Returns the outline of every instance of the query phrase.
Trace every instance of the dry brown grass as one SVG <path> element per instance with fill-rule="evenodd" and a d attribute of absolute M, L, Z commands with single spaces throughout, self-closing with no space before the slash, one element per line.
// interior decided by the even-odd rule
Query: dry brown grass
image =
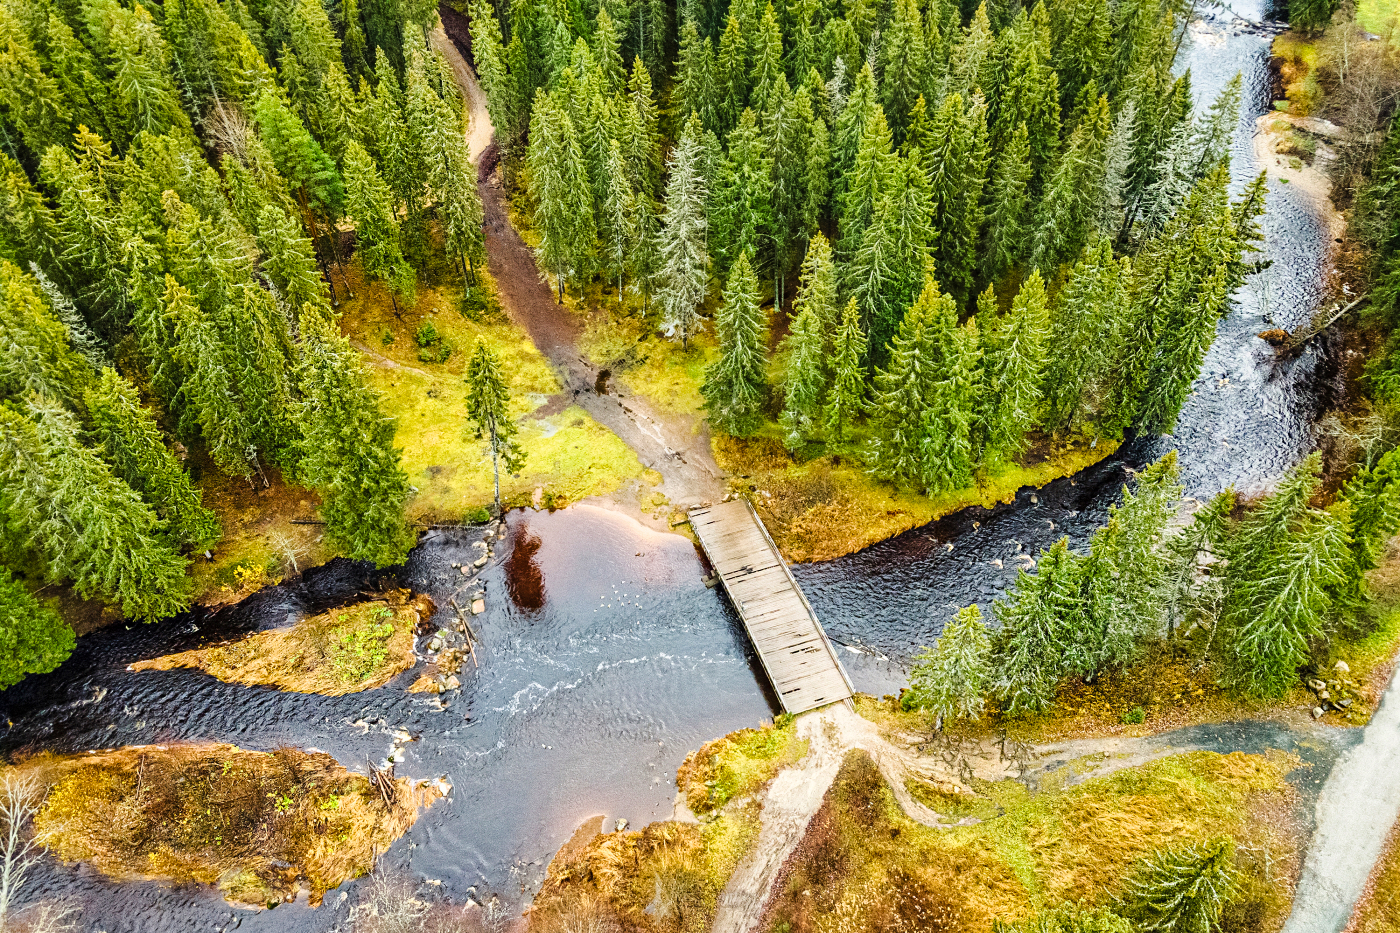
<path fill-rule="evenodd" d="M 602 933 L 619 930 L 665 933 L 702 933 L 709 927 L 720 891 L 758 834 L 757 806 L 748 801 L 728 807 L 713 819 L 700 824 L 671 822 L 652 823 L 639 832 L 595 833 L 596 822 L 589 821 L 550 864 L 548 876 L 528 917 L 531 933 Z"/>
<path fill-rule="evenodd" d="M 255 633 L 228 644 L 182 652 L 132 664 L 133 671 L 191 668 L 204 671 L 222 681 L 252 686 L 270 686 L 294 692 L 336 696 L 381 687 L 414 664 L 413 643 L 416 626 L 434 610 L 431 600 L 425 595 L 414 596 L 406 590 L 394 590 L 382 597 L 305 618 L 289 628 Z"/>
<path fill-rule="evenodd" d="M 50 787 L 46 802 L 34 821 L 35 830 L 58 859 L 87 862 L 104 874 L 119 878 L 156 878 L 216 885 L 231 902 L 263 905 L 285 900 L 304 887 L 317 905 L 326 891 L 371 869 L 377 856 L 416 821 L 418 810 L 436 798 L 436 791 L 417 789 L 407 780 L 395 781 L 396 793 L 388 804 L 366 777 L 349 773 L 326 754 L 283 749 L 267 754 L 221 744 L 169 747 L 149 746 L 78 756 L 42 754 L 18 766 L 20 773 L 33 775 Z"/>

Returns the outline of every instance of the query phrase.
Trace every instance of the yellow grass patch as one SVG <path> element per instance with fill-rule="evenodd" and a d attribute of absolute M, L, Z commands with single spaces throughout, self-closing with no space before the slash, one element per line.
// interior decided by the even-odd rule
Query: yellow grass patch
<path fill-rule="evenodd" d="M 49 785 L 49 794 L 33 825 L 55 856 L 65 861 L 82 861 L 116 878 L 155 878 L 217 885 L 230 901 L 261 906 L 278 903 L 304 887 L 316 905 L 328 890 L 373 868 L 374 859 L 415 822 L 419 809 L 436 799 L 436 791 L 417 789 L 408 780 L 397 780 L 388 802 L 366 777 L 349 773 L 326 754 L 287 749 L 265 754 L 223 744 L 173 747 L 147 746 L 82 756 L 40 755 L 17 768 Z"/>
<path fill-rule="evenodd" d="M 381 687 L 414 664 L 413 644 L 416 625 L 433 611 L 433 604 L 426 595 L 413 596 L 407 590 L 396 590 L 385 597 L 335 609 L 301 620 L 289 628 L 254 633 L 228 644 L 177 653 L 133 664 L 131 669 L 141 671 L 189 668 L 201 670 L 224 682 L 255 686 L 269 686 L 294 692 L 336 696 Z"/>
<path fill-rule="evenodd" d="M 696 814 L 709 813 L 726 805 L 730 800 L 757 793 L 782 768 L 797 763 L 808 753 L 809 741 L 797 737 L 794 716 L 782 715 L 776 724 L 766 723 L 758 729 L 744 729 L 710 742 L 688 755 L 677 772 L 677 786 L 685 796 L 688 807 Z"/>
<path fill-rule="evenodd" d="M 1085 443 L 1075 443 L 1052 452 L 1049 457 L 1029 465 L 1009 464 L 993 469 L 970 488 L 929 496 L 877 480 L 863 464 L 830 455 L 800 463 L 785 451 L 774 431 L 747 440 L 716 434 L 711 441 L 717 462 L 743 482 L 730 481 L 749 495 L 783 554 L 791 561 L 822 561 L 837 558 L 975 504 L 987 507 L 1012 500 L 1019 489 L 1028 486 L 1041 487 L 1050 481 L 1074 474 L 1113 454 L 1119 444 L 1103 439 L 1092 449 Z"/>

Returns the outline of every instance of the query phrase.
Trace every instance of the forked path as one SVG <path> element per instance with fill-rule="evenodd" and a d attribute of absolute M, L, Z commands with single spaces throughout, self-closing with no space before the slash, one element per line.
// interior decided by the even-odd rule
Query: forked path
<path fill-rule="evenodd" d="M 706 501 L 718 501 L 724 494 L 723 474 L 710 455 L 708 428 L 697 419 L 662 416 L 638 396 L 619 397 L 600 384 L 600 369 L 583 357 L 578 347 L 583 320 L 558 302 L 535 263 L 534 254 L 510 222 L 498 171 L 477 178 L 485 215 L 485 243 L 490 270 L 496 282 L 500 299 L 510 318 L 525 329 L 540 352 L 552 363 L 563 385 L 562 393 L 631 447 L 642 464 L 663 476 L 659 489 L 678 507 L 691 507 Z M 432 44 L 449 62 L 469 111 L 468 143 L 474 161 L 488 148 L 494 135 L 484 95 L 471 66 L 439 25 L 431 35 Z"/>

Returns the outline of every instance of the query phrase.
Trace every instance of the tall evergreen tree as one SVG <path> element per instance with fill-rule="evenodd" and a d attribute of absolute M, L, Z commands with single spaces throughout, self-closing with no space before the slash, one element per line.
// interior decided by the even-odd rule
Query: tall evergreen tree
<path fill-rule="evenodd" d="M 766 322 L 759 304 L 758 284 L 747 254 L 739 254 L 724 292 L 722 305 L 716 316 L 716 328 L 720 344 L 720 357 L 707 370 L 701 391 L 705 398 L 711 422 L 726 433 L 741 437 L 753 433 L 761 424 L 766 392 L 765 364 Z"/>
<path fill-rule="evenodd" d="M 728 139 L 728 150 L 714 193 L 710 241 L 718 275 L 725 275 L 740 255 L 747 255 L 751 262 L 768 252 L 767 246 L 771 242 L 772 208 L 770 197 L 772 165 L 759 131 L 754 110 L 746 109 Z"/>
<path fill-rule="evenodd" d="M 330 323 L 314 317 L 304 327 L 299 382 L 303 395 L 303 451 L 298 473 L 321 494 L 327 536 L 352 559 L 372 561 L 379 567 L 401 564 L 417 537 L 404 519 L 403 507 L 410 494 L 408 479 L 400 466 L 400 451 L 393 446 L 395 427 L 393 420 L 383 415 L 378 395 L 366 385 L 355 351 Z"/>
<path fill-rule="evenodd" d="M 959 611 L 944 629 L 934 649 L 923 648 L 916 657 L 910 675 L 910 687 L 905 696 L 905 705 L 927 710 L 944 720 L 959 718 L 978 719 L 985 705 L 984 697 L 991 674 L 991 642 L 976 604 Z"/>
<path fill-rule="evenodd" d="M 76 645 L 74 632 L 53 609 L 40 603 L 8 568 L 0 565 L 0 691 L 15 684 L 28 674 L 49 672 L 55 669 L 69 656 Z"/>
<path fill-rule="evenodd" d="M 970 298 L 976 271 L 978 233 L 982 222 L 982 194 L 987 172 L 988 149 L 985 107 L 980 100 L 972 100 L 967 107 L 958 95 L 949 95 L 934 117 L 932 132 L 936 146 L 925 155 L 931 185 L 932 211 L 931 222 L 937 236 L 934 254 L 939 275 L 950 292 L 964 304 Z"/>
<path fill-rule="evenodd" d="M 854 421 L 865 411 L 866 376 L 863 362 L 867 351 L 866 336 L 861 326 L 859 309 L 852 297 L 842 310 L 840 322 L 835 330 L 832 351 L 832 384 L 822 416 L 828 444 L 839 448 L 849 442 Z"/>
<path fill-rule="evenodd" d="M 518 426 L 509 413 L 509 387 L 502 372 L 499 358 L 493 349 L 479 340 L 474 347 L 469 361 L 466 381 L 468 385 L 467 412 L 470 427 L 476 438 L 487 437 L 493 468 L 495 504 L 497 515 L 503 514 L 500 490 L 500 474 L 503 462 L 508 473 L 519 473 L 525 462 L 525 454 L 516 438 Z"/>
<path fill-rule="evenodd" d="M 1046 345 L 1049 334 L 1047 300 L 1043 280 L 1038 272 L 1033 271 L 1016 295 L 1009 313 L 993 323 L 979 309 L 979 317 L 988 331 L 984 346 L 984 393 L 981 407 L 985 438 L 985 459 L 993 462 L 1017 455 L 1024 449 L 1026 432 L 1035 424 L 1041 408 L 1043 374 L 1046 362 Z"/>
<path fill-rule="evenodd" d="M 837 325 L 837 281 L 829 243 L 819 232 L 810 245 L 802 269 L 801 282 L 795 303 L 795 316 L 789 335 L 785 337 L 781 348 L 788 356 L 787 372 L 784 386 L 785 404 L 781 420 L 785 433 L 784 442 L 791 449 L 799 448 L 817 433 L 832 371 L 831 351 Z"/>
<path fill-rule="evenodd" d="M 1029 198 L 1028 186 L 1033 172 L 1026 126 L 1023 121 L 1017 125 L 999 156 L 990 183 L 985 213 L 986 221 L 982 238 L 980 269 L 982 280 L 994 280 L 1017 265 L 1024 255 Z"/>
<path fill-rule="evenodd" d="M 69 402 L 79 401 L 84 388 L 92 379 L 92 371 L 70 346 L 66 327 L 55 318 L 37 282 L 10 262 L 0 259 L 0 396 L 24 397 L 33 391 Z"/>
<path fill-rule="evenodd" d="M 380 176 L 370 156 L 358 142 L 352 141 L 346 151 L 345 164 L 349 185 L 346 195 L 347 212 L 356 225 L 356 243 L 366 277 L 385 283 L 396 313 L 400 315 L 399 298 L 411 303 L 415 295 L 415 274 L 402 255 L 399 239 L 399 228 L 395 218 L 389 189 Z"/>
<path fill-rule="evenodd" d="M 47 581 L 69 582 L 81 597 L 107 600 L 128 617 L 146 622 L 182 611 L 189 603 L 189 583 L 185 576 L 186 562 L 164 538 L 164 525 L 131 488 L 114 476 L 94 451 L 81 444 L 76 418 L 51 400 L 35 394 L 26 404 L 26 412 L 0 405 L 0 545 L 7 553 L 7 560 L 23 557 L 25 566 L 39 568 Z"/>
<path fill-rule="evenodd" d="M 202 505 L 200 493 L 168 447 L 153 417 L 141 404 L 134 387 L 109 367 L 98 382 L 87 389 L 84 400 L 96 439 L 116 474 L 143 497 L 166 523 L 173 538 L 197 551 L 213 546 L 222 533 L 217 515 Z"/>
<path fill-rule="evenodd" d="M 698 118 L 691 117 L 670 160 L 665 204 L 666 209 L 659 237 L 661 297 L 667 324 L 673 333 L 679 331 L 684 346 L 688 347 L 689 336 L 698 329 L 698 310 L 704 299 L 709 276 L 708 227 L 705 206 L 709 190 L 701 166 L 701 129 Z"/>
<path fill-rule="evenodd" d="M 580 271 L 594 236 L 591 187 L 575 127 L 566 110 L 541 91 L 536 95 L 528 157 L 536 208 L 536 221 L 540 236 L 539 256 L 542 264 L 556 275 L 559 301 L 564 297 L 564 276 L 567 271 Z"/>
<path fill-rule="evenodd" d="M 1012 716 L 1042 710 L 1053 701 L 1058 683 L 1066 671 L 1062 653 L 1064 646 L 1073 641 L 1073 626 L 1078 612 L 1082 577 L 1082 560 L 1069 549 L 1067 539 L 1062 538 L 1047 550 L 1042 551 L 1036 572 L 1018 571 L 1016 588 L 1009 598 L 994 605 L 1002 630 L 994 660 L 993 689 L 1002 700 L 1007 714 Z"/>

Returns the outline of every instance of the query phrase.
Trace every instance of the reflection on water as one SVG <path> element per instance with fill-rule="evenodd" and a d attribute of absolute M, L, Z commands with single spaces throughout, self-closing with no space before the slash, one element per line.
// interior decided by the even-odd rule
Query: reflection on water
<path fill-rule="evenodd" d="M 540 539 L 530 530 L 529 519 L 521 518 L 511 528 L 512 543 L 505 564 L 507 593 L 518 609 L 527 611 L 540 610 L 545 604 L 544 578 L 536 559 L 541 544 Z"/>

